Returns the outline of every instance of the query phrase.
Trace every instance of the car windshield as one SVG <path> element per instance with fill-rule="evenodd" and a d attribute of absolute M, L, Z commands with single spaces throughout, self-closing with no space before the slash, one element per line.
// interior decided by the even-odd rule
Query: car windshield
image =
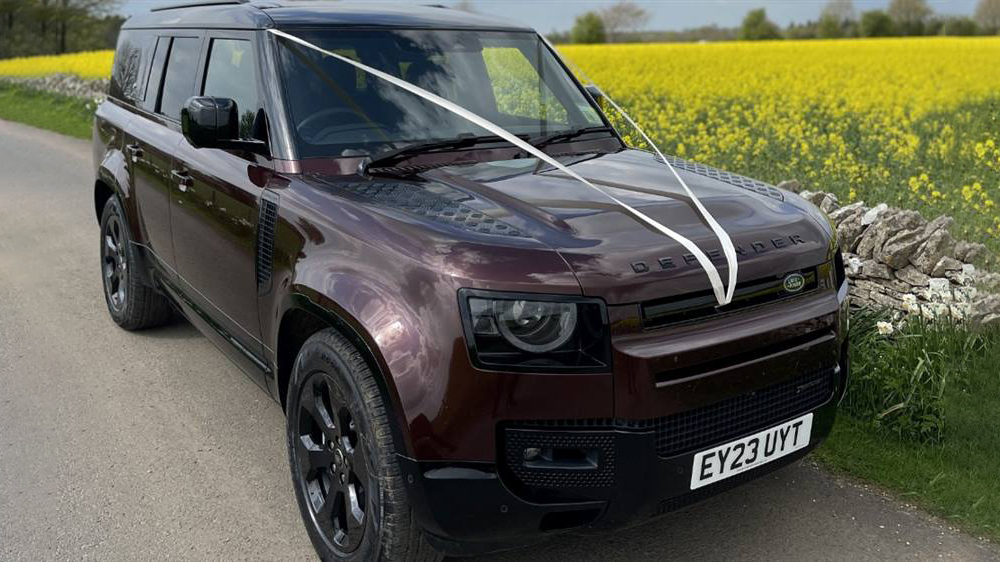
<path fill-rule="evenodd" d="M 516 135 L 539 137 L 604 125 L 603 119 L 537 35 L 527 32 L 496 32 L 440 30 L 308 30 L 289 30 L 289 32 L 317 46 L 411 82 L 486 118 Z M 292 131 L 300 158 L 372 155 L 411 144 L 469 136 L 491 136 L 491 133 L 434 104 L 351 65 L 284 38 L 279 38 L 279 55 Z"/>

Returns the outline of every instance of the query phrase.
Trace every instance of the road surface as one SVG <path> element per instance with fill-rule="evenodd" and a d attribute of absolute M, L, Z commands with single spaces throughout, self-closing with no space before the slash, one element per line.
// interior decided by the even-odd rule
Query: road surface
<path fill-rule="evenodd" d="M 133 335 L 118 329 L 106 315 L 98 269 L 98 233 L 90 191 L 91 175 L 90 144 L 0 120 L 0 560 L 309 560 L 315 558 L 295 506 L 286 463 L 280 408 L 184 321 L 153 331 Z M 853 560 L 988 560 L 1000 558 L 997 551 L 926 516 L 803 462 L 732 492 L 643 526 L 598 537 L 561 537 L 541 546 L 482 559 L 487 560 Z"/>

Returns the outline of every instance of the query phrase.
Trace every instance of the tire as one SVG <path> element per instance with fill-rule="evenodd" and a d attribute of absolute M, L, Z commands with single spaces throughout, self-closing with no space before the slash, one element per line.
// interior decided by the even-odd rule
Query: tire
<path fill-rule="evenodd" d="M 172 318 L 172 310 L 168 300 L 152 288 L 145 285 L 138 274 L 141 264 L 137 249 L 132 245 L 124 213 L 117 198 L 112 196 L 106 203 L 102 213 L 100 246 L 101 272 L 105 298 L 109 313 L 115 322 L 124 329 L 132 331 L 156 327 L 166 323 Z"/>
<path fill-rule="evenodd" d="M 316 551 L 324 561 L 401 561 L 414 562 L 437 561 L 442 558 L 427 542 L 414 519 L 396 456 L 388 407 L 374 375 L 356 348 L 335 330 L 327 329 L 312 336 L 302 347 L 294 365 L 288 388 L 286 432 L 292 478 L 301 514 Z"/>

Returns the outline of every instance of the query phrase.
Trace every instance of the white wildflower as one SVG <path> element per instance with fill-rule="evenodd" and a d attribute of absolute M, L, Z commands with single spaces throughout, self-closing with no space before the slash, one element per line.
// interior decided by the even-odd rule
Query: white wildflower
<path fill-rule="evenodd" d="M 877 329 L 880 335 L 886 336 L 890 335 L 894 333 L 895 329 L 892 323 L 883 321 L 877 322 Z"/>

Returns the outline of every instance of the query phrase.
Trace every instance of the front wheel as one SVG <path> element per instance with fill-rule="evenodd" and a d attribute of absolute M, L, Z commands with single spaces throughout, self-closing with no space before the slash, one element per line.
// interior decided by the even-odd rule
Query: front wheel
<path fill-rule="evenodd" d="M 323 561 L 437 561 L 442 557 L 429 546 L 414 520 L 395 453 L 388 408 L 374 375 L 353 345 L 335 330 L 328 329 L 315 334 L 302 347 L 291 374 L 287 397 L 287 438 L 292 477 L 300 510 L 313 544 Z"/>

